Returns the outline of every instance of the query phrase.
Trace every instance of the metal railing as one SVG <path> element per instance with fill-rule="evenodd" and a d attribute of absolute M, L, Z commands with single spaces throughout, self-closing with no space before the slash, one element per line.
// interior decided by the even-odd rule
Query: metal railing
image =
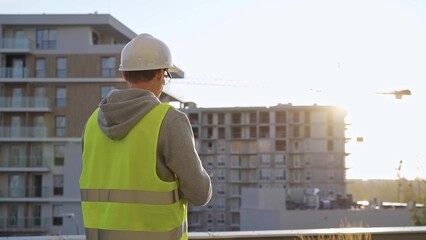
<path fill-rule="evenodd" d="M 345 235 L 357 235 L 355 234 L 371 235 L 371 240 L 422 240 L 426 239 L 426 227 L 422 226 L 423 227 L 386 227 L 364 228 L 350 228 L 328 229 L 287 230 L 252 231 L 219 232 L 189 232 L 189 240 L 217 239 L 240 240 L 300 240 L 302 236 L 306 239 L 307 237 L 318 240 L 323 239 L 331 239 L 326 237 L 334 236 L 337 239 L 360 239 L 358 238 L 337 238 L 340 236 Z M 60 235 L 58 236 L 34 236 L 12 237 L 0 237 L 0 240 L 71 240 L 85 240 L 85 235 Z"/>
<path fill-rule="evenodd" d="M 0 97 L 0 108 L 9 108 L 13 109 L 26 108 L 50 108 L 49 99 L 50 98 L 44 97 Z"/>
<path fill-rule="evenodd" d="M 28 156 L 26 157 L 9 157 L 8 159 L 4 160 L 0 160 L 0 168 L 48 168 L 50 164 L 51 162 L 52 164 L 52 159 L 43 157 L 32 157 Z"/>
<path fill-rule="evenodd" d="M 31 51 L 33 47 L 33 41 L 27 38 L 3 38 L 1 39 L 0 40 L 1 44 L 0 45 L 0 50 L 5 51 L 14 51 L 18 50 L 25 51 Z"/>
<path fill-rule="evenodd" d="M 52 197 L 52 188 L 50 187 L 8 187 L 0 189 L 0 198 L 43 198 Z"/>
<path fill-rule="evenodd" d="M 29 68 L 21 67 L 1 67 L 0 70 L 0 78 L 28 78 L 32 76 L 31 71 Z"/>
<path fill-rule="evenodd" d="M 0 138 L 40 138 L 47 137 L 48 135 L 48 128 L 46 127 L 0 127 Z"/>
<path fill-rule="evenodd" d="M 30 218 L 20 218 L 10 217 L 8 218 L 0 218 L 0 232 L 7 232 L 11 233 L 22 232 L 47 232 L 48 228 L 49 218 L 42 218 L 38 217 Z M 30 238 L 32 237 L 28 237 L 26 238 Z"/>

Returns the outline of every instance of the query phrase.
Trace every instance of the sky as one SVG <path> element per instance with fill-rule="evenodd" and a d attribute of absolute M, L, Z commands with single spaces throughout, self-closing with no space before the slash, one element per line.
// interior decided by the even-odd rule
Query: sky
<path fill-rule="evenodd" d="M 426 178 L 426 148 L 424 140 L 426 132 L 426 119 L 425 108 L 420 104 L 426 101 L 426 1 L 418 0 L 199 0 L 168 1 L 164 0 L 79 0 L 67 1 L 39 0 L 36 4 L 29 0 L 0 0 L 0 14 L 87 14 L 91 13 L 110 14 L 137 34 L 149 33 L 164 41 L 171 49 L 174 63 L 185 72 L 185 79 L 173 80 L 165 90 L 185 101 L 195 102 L 200 107 L 273 106 L 278 104 L 309 105 L 313 104 L 338 106 L 348 111 L 345 121 L 349 124 L 346 134 L 351 140 L 347 143 L 346 150 L 350 155 L 346 158 L 347 178 L 366 179 L 396 179 L 399 162 L 403 161 L 400 176 L 409 179 Z M 392 96 L 378 93 L 410 89 L 413 95 L 397 100 Z M 358 137 L 364 137 L 364 142 L 354 141 Z"/>

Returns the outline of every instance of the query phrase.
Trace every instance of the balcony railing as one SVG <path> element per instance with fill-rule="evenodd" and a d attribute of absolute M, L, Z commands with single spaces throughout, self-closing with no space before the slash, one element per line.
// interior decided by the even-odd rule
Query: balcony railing
<path fill-rule="evenodd" d="M 49 168 L 49 163 L 53 162 L 51 161 L 53 160 L 42 157 L 11 157 L 5 160 L 0 159 L 0 168 Z"/>
<path fill-rule="evenodd" d="M 1 39 L 0 40 L 1 44 L 0 45 L 0 52 L 17 53 L 27 53 L 32 51 L 34 45 L 32 40 L 25 38 L 3 38 Z"/>
<path fill-rule="evenodd" d="M 0 232 L 7 232 L 11 233 L 22 232 L 47 232 L 48 230 L 49 222 L 49 218 L 22 218 L 10 217 L 8 218 L 0 218 Z"/>
<path fill-rule="evenodd" d="M 50 187 L 8 187 L 0 189 L 0 198 L 43 198 L 52 197 L 52 188 Z"/>
<path fill-rule="evenodd" d="M 50 110 L 49 99 L 50 98 L 44 97 L 18 97 L 20 98 L 14 97 L 0 97 L 0 108 L 4 108 L 5 110 L 10 109 L 10 110 L 29 109 L 45 109 Z"/>
<path fill-rule="evenodd" d="M 13 67 L 15 68 L 7 67 L 1 67 L 0 70 L 0 78 L 27 78 L 32 77 L 32 74 L 30 69 L 29 68 L 21 67 Z"/>
<path fill-rule="evenodd" d="M 0 138 L 40 138 L 47 137 L 48 135 L 48 128 L 46 127 L 0 127 Z"/>

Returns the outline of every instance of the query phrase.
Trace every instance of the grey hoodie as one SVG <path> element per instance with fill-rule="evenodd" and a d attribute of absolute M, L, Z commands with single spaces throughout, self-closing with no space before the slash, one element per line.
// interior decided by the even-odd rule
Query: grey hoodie
<path fill-rule="evenodd" d="M 192 205 L 203 205 L 207 204 L 211 197 L 212 192 L 210 177 L 202 166 L 201 162 L 195 148 L 193 132 L 187 116 L 183 113 L 176 109 L 172 108 L 167 112 L 160 129 L 160 133 L 157 146 L 157 175 L 164 181 L 174 181 L 176 176 L 179 180 L 179 189 L 183 197 L 189 201 Z M 131 88 L 122 90 L 113 90 L 103 99 L 99 105 L 98 123 L 103 132 L 110 138 L 114 140 L 118 140 L 126 136 L 129 131 L 131 131 L 135 124 L 160 102 L 156 96 L 150 91 L 141 89 Z"/>

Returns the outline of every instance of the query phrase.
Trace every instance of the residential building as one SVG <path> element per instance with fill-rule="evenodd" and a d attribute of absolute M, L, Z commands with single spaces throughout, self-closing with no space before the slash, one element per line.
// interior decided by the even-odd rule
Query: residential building
<path fill-rule="evenodd" d="M 86 120 L 102 98 L 112 89 L 127 87 L 118 70 L 120 59 L 120 53 L 125 44 L 137 35 L 110 15 L 106 14 L 66 15 L 0 15 L 0 236 L 21 235 L 84 234 L 80 204 L 79 179 L 81 164 L 81 136 Z M 166 102 L 178 100 L 172 96 L 163 92 L 161 100 Z M 174 73 L 174 77 L 183 77 L 183 72 Z"/>
<path fill-rule="evenodd" d="M 242 188 L 279 188 L 284 189 L 288 192 L 293 189 L 316 188 L 320 190 L 319 197 L 331 199 L 346 195 L 345 142 L 346 144 L 345 131 L 346 127 L 345 120 L 346 112 L 336 106 L 294 106 L 290 104 L 281 104 L 271 107 L 200 108 L 188 107 L 182 110 L 187 114 L 192 125 L 198 151 L 204 166 L 212 177 L 213 191 L 212 200 L 204 207 L 189 207 L 189 231 L 240 231 L 241 214 Z"/>

